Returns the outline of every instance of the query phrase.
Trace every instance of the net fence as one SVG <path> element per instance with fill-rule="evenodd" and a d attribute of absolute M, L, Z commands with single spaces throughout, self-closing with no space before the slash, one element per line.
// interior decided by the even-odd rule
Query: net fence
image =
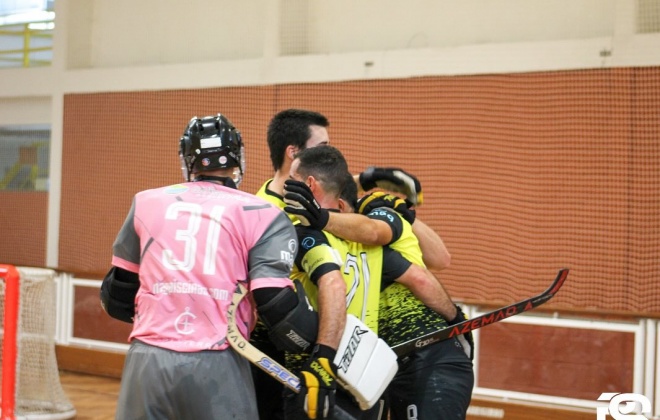
<path fill-rule="evenodd" d="M 420 177 L 426 200 L 417 215 L 440 234 L 452 254 L 452 266 L 439 274 L 453 296 L 462 301 L 498 304 L 528 297 L 545 289 L 561 266 L 573 270 L 563 290 L 547 307 L 569 310 L 615 312 L 656 316 L 660 313 L 660 260 L 660 68 L 650 67 L 467 76 L 425 77 L 405 79 L 146 92 L 66 95 L 65 99 L 60 269 L 103 275 L 109 266 L 112 243 L 136 191 L 181 181 L 177 154 L 178 140 L 190 117 L 225 113 L 243 133 L 247 151 L 247 173 L 242 189 L 254 193 L 272 174 L 265 137 L 268 121 L 278 110 L 293 107 L 317 110 L 329 117 L 331 143 L 343 151 L 354 174 L 371 165 L 402 167 Z"/>
<path fill-rule="evenodd" d="M 420 177 L 426 198 L 417 215 L 440 234 L 452 255 L 452 267 L 438 274 L 456 299 L 471 303 L 508 303 L 543 291 L 560 267 L 569 267 L 572 273 L 559 295 L 543 308 L 660 317 L 660 191 L 660 67 L 613 67 L 613 56 L 634 57 L 635 47 L 660 34 L 660 8 L 656 0 L 559 2 L 545 3 L 542 8 L 523 2 L 411 2 L 404 10 L 394 1 L 312 3 L 302 0 L 244 3 L 196 2 L 169 6 L 158 14 L 138 12 L 154 5 L 123 1 L 71 9 L 69 50 L 82 52 L 66 57 L 70 69 L 127 68 L 154 65 L 266 59 L 262 71 L 268 73 L 268 58 L 282 59 L 273 74 L 295 65 L 309 66 L 313 57 L 317 66 L 338 64 L 326 56 L 364 57 L 364 80 L 159 90 L 90 93 L 64 93 L 63 109 L 61 196 L 51 201 L 51 215 L 59 215 L 56 241 L 58 269 L 99 279 L 109 270 L 112 243 L 136 191 L 181 181 L 176 147 L 190 117 L 225 113 L 243 133 L 247 150 L 247 172 L 242 189 L 254 193 L 273 173 L 265 140 L 268 121 L 278 111 L 292 107 L 316 110 L 329 117 L 331 142 L 345 153 L 354 174 L 371 165 L 402 167 Z M 2 192 L 0 259 L 17 265 L 46 266 L 48 191 L 3 188 Z M 506 45 L 518 53 L 520 45 L 539 45 L 536 57 L 545 61 L 543 48 L 556 48 L 568 41 L 560 56 L 577 55 L 569 70 L 503 72 L 503 63 L 510 64 L 506 49 L 472 49 L 480 43 Z M 413 59 L 404 66 L 428 68 L 424 56 L 444 70 L 443 75 L 372 79 L 389 68 L 383 61 Z M 19 156 L 18 149 L 41 141 L 36 137 L 26 139 L 10 155 L 0 130 L 0 160 L 7 180 L 27 180 L 31 177 L 6 177 L 16 162 L 31 162 L 29 153 Z M 193 9 L 206 10 L 187 34 L 171 31 L 171 17 Z M 602 41 L 602 69 L 588 59 L 590 40 Z M 455 53 L 465 45 L 469 51 L 499 51 L 479 58 Z M 478 75 L 470 65 L 459 67 L 456 56 L 484 64 Z M 241 39 L 204 48 L 208 40 Z M 87 44 L 91 29 L 95 32 L 93 52 Z M 231 16 L 223 25 L 216 25 L 217 16 Z M 328 80 L 347 79 L 338 70 Z M 135 23 L 117 27 L 116 19 Z M 575 62 L 591 67 L 575 71 Z M 218 86 L 237 82 L 218 79 Z"/>

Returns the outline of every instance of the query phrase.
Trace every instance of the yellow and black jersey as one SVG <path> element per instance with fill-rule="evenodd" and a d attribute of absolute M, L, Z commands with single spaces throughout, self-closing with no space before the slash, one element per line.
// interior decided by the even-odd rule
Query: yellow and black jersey
<path fill-rule="evenodd" d="M 266 200 L 279 208 L 283 210 L 286 205 L 282 196 L 268 189 L 268 187 L 273 180 L 274 179 L 269 179 L 262 185 L 255 195 Z M 295 223 L 300 223 L 295 215 L 286 213 L 291 221 Z"/>
<path fill-rule="evenodd" d="M 255 195 L 266 200 L 280 208 L 283 209 L 286 205 L 283 200 L 282 196 L 268 189 L 268 187 L 274 179 L 271 178 L 264 183 L 260 188 Z"/>
<path fill-rule="evenodd" d="M 296 229 L 298 233 L 299 247 L 291 277 L 301 281 L 313 306 L 317 306 L 317 284 L 320 277 L 329 272 L 336 270 L 340 271 L 346 283 L 347 294 L 346 299 L 347 312 L 357 317 L 377 333 L 378 326 L 378 299 L 382 274 L 383 250 L 381 246 L 369 246 L 341 239 L 327 232 L 317 230 L 301 225 L 297 225 Z"/>
<path fill-rule="evenodd" d="M 392 273 L 404 273 L 410 263 L 399 254 L 379 246 L 369 246 L 343 240 L 331 234 L 297 224 L 299 249 L 290 278 L 300 280 L 313 307 L 318 308 L 318 281 L 321 276 L 335 270 L 340 270 L 346 283 L 347 289 L 346 301 L 347 311 L 360 319 L 376 333 L 378 329 L 379 319 L 378 315 L 381 280 L 392 282 L 395 278 L 389 278 L 387 273 L 383 273 L 382 268 L 386 259 Z M 286 367 L 294 371 L 300 368 L 309 355 L 286 353 Z"/>
<path fill-rule="evenodd" d="M 379 310 L 379 336 L 391 346 L 410 340 L 431 332 L 447 327 L 446 320 L 415 297 L 407 287 L 393 281 L 391 277 L 383 281 L 380 295 Z M 387 246 L 411 263 L 424 267 L 421 250 L 417 239 L 412 230 L 412 226 L 393 210 L 388 208 L 379 208 L 369 213 L 368 217 L 384 221 L 390 224 L 395 234 L 394 240 Z M 387 258 L 384 262 L 383 271 L 390 272 Z M 397 278 L 404 273 L 402 271 Z"/>

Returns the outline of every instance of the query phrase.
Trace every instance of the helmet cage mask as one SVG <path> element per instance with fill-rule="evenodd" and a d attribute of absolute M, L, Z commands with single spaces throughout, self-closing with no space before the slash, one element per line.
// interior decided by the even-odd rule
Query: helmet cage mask
<path fill-rule="evenodd" d="M 184 180 L 191 181 L 194 174 L 213 170 L 234 168 L 232 179 L 238 187 L 242 179 L 245 168 L 245 156 L 244 145 L 240 133 L 227 118 L 219 114 L 215 116 L 210 116 L 201 118 L 193 117 L 186 128 L 180 140 L 179 154 L 181 162 L 181 167 Z"/>

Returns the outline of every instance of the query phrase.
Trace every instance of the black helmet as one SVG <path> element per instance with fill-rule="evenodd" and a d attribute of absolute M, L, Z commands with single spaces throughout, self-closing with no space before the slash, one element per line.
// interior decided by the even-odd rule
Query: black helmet
<path fill-rule="evenodd" d="M 236 168 L 234 172 L 234 182 L 238 185 L 242 178 L 245 164 L 244 157 L 244 146 L 240 133 L 225 116 L 219 114 L 215 116 L 209 116 L 201 118 L 193 117 L 188 124 L 180 140 L 179 155 L 181 160 L 184 179 L 189 182 L 193 173 L 219 169 Z"/>

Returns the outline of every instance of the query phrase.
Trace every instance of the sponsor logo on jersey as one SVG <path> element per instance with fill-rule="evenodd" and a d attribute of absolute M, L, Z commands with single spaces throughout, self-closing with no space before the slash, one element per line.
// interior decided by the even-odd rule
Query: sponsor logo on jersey
<path fill-rule="evenodd" d="M 315 239 L 312 237 L 305 237 L 301 242 L 301 246 L 306 249 L 311 249 L 315 244 Z"/>
<path fill-rule="evenodd" d="M 164 190 L 165 194 L 171 194 L 173 195 L 180 194 L 187 191 L 189 188 L 186 186 L 181 184 L 177 184 L 168 187 Z"/>
<path fill-rule="evenodd" d="M 288 243 L 288 248 L 291 253 L 295 255 L 295 254 L 297 250 L 297 240 L 295 239 L 291 239 Z"/>

